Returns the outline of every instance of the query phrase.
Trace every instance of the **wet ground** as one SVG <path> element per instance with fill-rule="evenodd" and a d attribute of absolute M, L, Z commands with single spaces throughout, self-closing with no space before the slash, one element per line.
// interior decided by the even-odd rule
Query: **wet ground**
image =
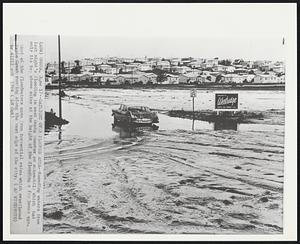
<path fill-rule="evenodd" d="M 239 91 L 240 109 L 261 111 L 267 115 L 267 119 L 248 124 L 216 124 L 200 121 L 169 117 L 164 112 L 173 109 L 191 109 L 191 102 L 188 90 L 132 90 L 82 89 L 80 90 L 66 90 L 67 94 L 74 97 L 63 97 L 63 115 L 70 123 L 59 128 L 55 127 L 46 133 L 45 144 L 44 230 L 48 233 L 225 233 L 253 234 L 274 233 L 282 233 L 282 219 L 284 136 L 284 91 Z M 112 125 L 111 109 L 118 107 L 120 103 L 148 106 L 159 111 L 159 128 L 124 128 Z M 195 109 L 208 109 L 213 107 L 213 93 L 208 91 L 200 91 L 195 101 Z M 56 91 L 47 91 L 47 110 L 58 108 Z"/>

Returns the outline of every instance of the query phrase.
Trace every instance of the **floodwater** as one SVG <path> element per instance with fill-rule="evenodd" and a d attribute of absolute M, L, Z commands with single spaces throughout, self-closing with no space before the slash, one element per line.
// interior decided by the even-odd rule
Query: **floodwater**
<path fill-rule="evenodd" d="M 284 146 L 284 91 L 239 91 L 239 107 L 244 110 L 254 110 L 273 115 L 258 123 L 246 124 L 216 124 L 200 121 L 169 117 L 163 112 L 173 109 L 182 109 L 191 110 L 191 100 L 189 90 L 157 90 L 93 89 L 76 89 L 64 91 L 69 95 L 81 97 L 63 97 L 63 115 L 70 123 L 59 128 L 54 128 L 47 132 L 45 138 L 45 180 L 44 203 L 44 232 L 49 233 L 182 233 L 251 234 L 282 233 Z M 111 109 L 119 107 L 120 103 L 131 105 L 145 105 L 159 111 L 159 128 L 124 128 L 112 125 Z M 199 91 L 195 100 L 195 109 L 213 109 L 214 92 L 209 91 Z M 58 104 L 57 91 L 46 91 L 46 111 L 52 108 L 57 112 Z"/>

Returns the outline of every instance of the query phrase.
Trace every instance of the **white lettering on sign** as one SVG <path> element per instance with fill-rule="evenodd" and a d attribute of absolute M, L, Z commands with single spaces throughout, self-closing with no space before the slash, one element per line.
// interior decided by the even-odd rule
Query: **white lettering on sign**
<path fill-rule="evenodd" d="M 217 101 L 217 105 L 227 105 L 231 104 L 232 105 L 236 103 L 237 102 L 237 98 L 235 97 L 229 97 L 231 98 L 225 97 L 226 98 L 222 97 L 219 97 Z"/>

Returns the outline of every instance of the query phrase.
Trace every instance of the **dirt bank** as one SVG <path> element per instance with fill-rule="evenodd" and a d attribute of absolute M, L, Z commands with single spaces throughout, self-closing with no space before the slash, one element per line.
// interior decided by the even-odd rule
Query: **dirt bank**
<path fill-rule="evenodd" d="M 166 113 L 172 117 L 185 118 L 190 119 L 201 120 L 210 122 L 227 121 L 234 121 L 240 123 L 261 123 L 265 120 L 269 120 L 273 116 L 284 115 L 284 111 L 280 110 L 276 110 L 258 111 L 245 111 L 247 110 L 233 112 L 227 111 L 220 111 L 218 115 L 217 111 L 207 110 L 195 111 L 193 115 L 193 111 L 179 110 L 171 110 Z"/>
<path fill-rule="evenodd" d="M 63 119 L 61 119 L 54 114 L 56 113 L 46 112 L 45 113 L 45 130 L 47 130 L 56 125 L 61 125 L 70 123 L 67 120 Z"/>

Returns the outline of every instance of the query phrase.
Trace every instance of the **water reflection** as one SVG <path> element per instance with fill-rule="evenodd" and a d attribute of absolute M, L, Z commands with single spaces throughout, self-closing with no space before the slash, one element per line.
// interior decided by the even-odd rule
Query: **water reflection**
<path fill-rule="evenodd" d="M 58 137 L 59 143 L 57 144 L 60 144 L 62 140 L 62 136 L 61 138 L 62 134 L 62 127 L 60 124 L 58 127 Z"/>
<path fill-rule="evenodd" d="M 235 121 L 231 120 L 225 120 L 223 121 L 217 121 L 213 123 L 214 125 L 214 130 L 233 130 L 237 131 L 238 125 L 239 124 Z"/>
<path fill-rule="evenodd" d="M 140 136 L 146 131 L 153 131 L 158 129 L 159 127 L 159 126 L 152 124 L 154 125 L 141 126 L 131 125 L 131 126 L 119 124 L 112 124 L 112 131 L 118 133 L 120 138 L 130 138 Z"/>

